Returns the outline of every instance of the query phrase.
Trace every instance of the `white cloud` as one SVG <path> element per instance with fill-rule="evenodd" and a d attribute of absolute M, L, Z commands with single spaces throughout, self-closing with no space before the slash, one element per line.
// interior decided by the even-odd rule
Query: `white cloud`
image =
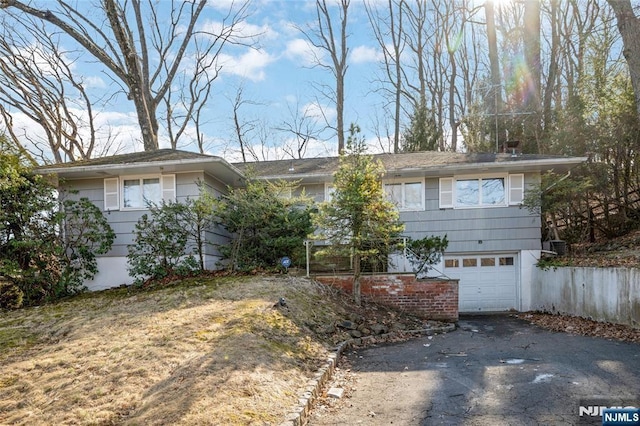
<path fill-rule="evenodd" d="M 350 62 L 356 64 L 374 62 L 381 60 L 383 56 L 380 50 L 372 47 L 366 46 L 356 46 L 352 51 L 350 55 Z"/>
<path fill-rule="evenodd" d="M 279 20 L 276 25 L 280 33 L 284 36 L 290 38 L 294 38 L 300 36 L 300 31 L 299 24 L 289 20 Z"/>
<path fill-rule="evenodd" d="M 255 81 L 259 81 L 264 80 L 265 76 L 264 68 L 276 59 L 264 50 L 251 49 L 239 56 L 233 56 L 226 54 L 220 54 L 218 63 L 222 66 L 222 73 L 237 75 Z"/>
<path fill-rule="evenodd" d="M 221 42 L 217 39 L 221 34 L 225 34 L 231 42 L 246 43 L 258 43 L 262 41 L 274 39 L 278 37 L 278 33 L 269 25 L 257 25 L 251 24 L 245 21 L 239 22 L 234 26 L 232 31 L 230 32 L 231 27 L 229 22 L 216 21 L 212 20 L 208 20 L 203 23 L 201 31 L 205 33 L 205 37 L 209 38 L 213 41 Z"/>
<path fill-rule="evenodd" d="M 83 84 L 84 88 L 101 89 L 107 88 L 108 86 L 104 80 L 100 77 L 98 76 L 87 76 L 83 77 Z"/>
<path fill-rule="evenodd" d="M 126 113 L 111 111 L 103 111 L 96 114 L 94 121 L 96 129 L 96 145 L 94 149 L 94 156 L 104 155 L 105 153 L 114 154 L 116 150 L 123 152 L 141 151 L 142 147 L 139 127 L 135 113 Z M 17 135 L 25 135 L 23 141 L 27 149 L 37 153 L 43 151 L 48 160 L 53 160 L 53 156 L 50 150 L 46 134 L 42 128 L 23 113 L 14 113 L 13 129 Z M 78 130 L 80 138 L 85 141 L 90 141 L 90 129 L 82 123 L 86 123 L 88 118 L 86 110 L 71 108 L 70 112 L 78 118 Z"/>
<path fill-rule="evenodd" d="M 230 10 L 234 9 L 242 4 L 237 0 L 214 0 L 216 1 L 207 2 L 207 7 L 210 7 L 219 11 L 227 13 Z"/>
<path fill-rule="evenodd" d="M 317 64 L 317 62 L 323 58 L 323 51 L 312 44 L 307 40 L 299 38 L 297 38 L 288 42 L 286 46 L 285 55 L 287 57 L 293 61 L 298 62 L 302 62 L 302 66 L 311 66 Z"/>
<path fill-rule="evenodd" d="M 308 117 L 313 118 L 316 122 L 320 123 L 324 123 L 325 121 L 332 122 L 336 119 L 337 113 L 335 107 L 327 105 L 322 105 L 317 102 L 311 102 L 301 107 L 301 112 Z"/>
<path fill-rule="evenodd" d="M 272 28 L 268 25 L 261 25 L 261 26 L 250 24 L 246 22 L 243 22 L 238 25 L 237 32 L 238 37 L 257 37 L 261 40 L 270 39 L 268 40 L 274 39 L 278 37 L 278 33 Z"/>

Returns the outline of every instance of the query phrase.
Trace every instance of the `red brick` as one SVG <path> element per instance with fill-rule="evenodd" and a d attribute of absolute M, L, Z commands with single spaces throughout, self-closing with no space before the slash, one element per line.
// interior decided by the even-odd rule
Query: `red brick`
<path fill-rule="evenodd" d="M 413 274 L 389 274 L 387 275 L 369 275 L 361 277 L 361 293 L 363 297 L 368 297 L 377 302 L 405 310 L 424 318 L 451 321 L 458 321 L 458 280 L 417 280 Z M 347 292 L 352 292 L 353 276 L 319 276 L 315 278 L 324 284 L 339 288 Z"/>

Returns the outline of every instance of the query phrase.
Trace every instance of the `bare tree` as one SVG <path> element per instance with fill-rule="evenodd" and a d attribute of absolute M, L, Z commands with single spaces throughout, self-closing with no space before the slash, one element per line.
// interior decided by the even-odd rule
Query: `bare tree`
<path fill-rule="evenodd" d="M 267 161 L 271 159 L 279 159 L 279 149 L 275 144 L 273 138 L 273 130 L 265 120 L 260 120 L 257 124 L 255 135 L 256 133 L 255 139 L 256 143 L 249 146 L 248 149 L 250 150 L 252 157 L 256 159 L 256 161 Z"/>
<path fill-rule="evenodd" d="M 250 138 L 249 134 L 254 132 L 257 126 L 258 120 L 245 120 L 241 118 L 240 109 L 245 105 L 256 105 L 259 103 L 247 100 L 243 96 L 243 87 L 239 86 L 236 92 L 236 95 L 232 102 L 234 134 L 237 139 L 238 145 L 243 162 L 247 162 L 247 154 L 251 155 L 254 161 L 259 160 L 251 148 Z"/>
<path fill-rule="evenodd" d="M 283 143 L 282 148 L 286 155 L 294 159 L 300 159 L 304 158 L 310 141 L 319 140 L 323 129 L 318 126 L 317 118 L 310 114 L 309 108 L 302 107 L 297 103 L 294 108 L 288 104 L 289 118 L 274 129 L 292 137 L 293 138 L 284 138 L 292 141 Z"/>
<path fill-rule="evenodd" d="M 476 75 L 470 62 L 476 62 L 477 57 L 469 57 L 475 50 L 467 48 L 472 44 L 472 39 L 466 39 L 465 35 L 470 29 L 470 20 L 479 9 L 468 9 L 466 2 L 446 1 L 439 3 L 434 12 L 436 16 L 436 23 L 435 27 L 440 29 L 441 36 L 436 39 L 436 43 L 442 46 L 437 55 L 438 60 L 433 63 L 434 73 L 444 76 L 441 86 L 436 92 L 440 104 L 433 108 L 438 110 L 440 133 L 439 147 L 441 151 L 448 149 L 456 152 L 458 144 L 458 129 L 466 109 L 467 98 L 465 94 L 466 88 L 472 86 Z M 448 128 L 448 135 L 444 128 Z"/>
<path fill-rule="evenodd" d="M 176 92 L 177 100 L 173 99 L 173 91 L 169 90 L 163 99 L 165 106 L 166 129 L 172 149 L 177 149 L 179 140 L 187 129 L 188 125 L 194 125 L 196 136 L 201 153 L 204 152 L 201 139 L 203 137 L 201 129 L 204 123 L 203 113 L 211 94 L 212 83 L 218 77 L 221 67 L 217 62 L 217 58 L 224 44 L 209 44 L 201 49 L 196 39 L 196 51 L 191 69 L 184 67 L 177 77 L 178 82 L 177 86 L 183 89 Z"/>
<path fill-rule="evenodd" d="M 437 149 L 442 150 L 450 149 L 454 151 L 458 149 L 458 130 L 472 100 L 472 89 L 477 77 L 481 61 L 477 35 L 473 30 L 472 18 L 479 12 L 479 7 L 469 8 L 466 2 L 435 0 L 430 2 L 405 0 L 387 0 L 384 7 L 371 1 L 365 4 L 374 35 L 383 55 L 382 62 L 381 91 L 389 103 L 383 107 L 392 110 L 394 130 L 392 138 L 395 142 L 394 151 L 398 152 L 401 142 L 400 128 L 404 127 L 406 132 L 420 123 L 407 124 L 409 118 L 423 117 L 429 121 L 428 128 L 434 131 L 433 136 L 437 137 Z M 426 140 L 418 146 L 432 146 Z"/>
<path fill-rule="evenodd" d="M 378 146 L 381 152 L 387 152 L 396 153 L 400 152 L 399 141 L 396 148 L 395 133 L 396 122 L 394 119 L 394 113 L 389 110 L 390 106 L 388 103 L 380 105 L 370 119 L 370 122 L 375 131 L 376 138 Z M 400 138 L 400 134 L 398 134 L 398 138 Z"/>
<path fill-rule="evenodd" d="M 489 59 L 490 66 L 491 90 L 495 99 L 494 114 L 498 115 L 502 108 L 501 85 L 500 60 L 498 53 L 497 35 L 496 31 L 495 14 L 495 9 L 494 0 L 487 0 L 485 3 L 485 11 L 487 31 L 487 36 Z M 498 135 L 494 134 L 492 139 L 497 140 Z M 497 125 L 495 130 L 497 133 Z"/>
<path fill-rule="evenodd" d="M 336 132 L 338 140 L 338 152 L 342 152 L 345 145 L 344 107 L 345 99 L 344 91 L 346 74 L 348 67 L 347 60 L 348 50 L 347 41 L 348 37 L 347 30 L 347 22 L 350 0 L 339 0 L 339 19 L 336 24 L 326 0 L 316 0 L 316 24 L 313 28 L 299 29 L 313 46 L 328 54 L 330 58 L 330 62 L 323 61 L 322 58 L 316 58 L 316 65 L 330 71 L 335 79 L 335 88 L 325 90 L 323 94 L 333 101 L 336 107 L 336 124 L 333 128 Z"/>
<path fill-rule="evenodd" d="M 0 117 L 13 144 L 20 147 L 23 152 L 28 151 L 42 162 L 55 162 L 72 161 L 91 158 L 95 155 L 103 155 L 114 147 L 108 135 L 97 142 L 96 114 L 92 105 L 98 100 L 91 99 L 81 78 L 73 74 L 72 67 L 77 52 L 62 51 L 59 42 L 59 34 L 49 33 L 41 21 L 29 19 L 18 27 L 4 25 L 0 42 Z M 33 125 L 28 132 L 23 133 L 13 124 L 16 113 L 23 114 Z M 33 131 L 34 126 L 42 131 Z"/>
<path fill-rule="evenodd" d="M 636 108 L 640 119 L 640 19 L 635 13 L 630 0 L 606 0 L 614 11 L 616 17 L 619 31 L 622 37 L 624 48 L 623 53 L 628 65 L 635 96 Z"/>
<path fill-rule="evenodd" d="M 393 152 L 397 154 L 400 150 L 400 129 L 401 125 L 403 81 L 402 54 L 405 44 L 403 24 L 403 10 L 405 0 L 388 0 L 385 16 L 375 7 L 375 3 L 365 2 L 366 11 L 377 42 L 383 54 L 383 69 L 384 77 L 382 81 L 383 86 L 389 86 L 387 91 L 392 100 L 393 120 Z"/>
<path fill-rule="evenodd" d="M 427 3 L 420 0 L 416 0 L 411 3 L 405 3 L 407 30 L 405 38 L 408 47 L 411 52 L 412 58 L 407 61 L 405 67 L 412 69 L 418 82 L 407 80 L 407 87 L 404 93 L 406 97 L 410 100 L 413 107 L 426 103 L 428 78 L 425 61 L 428 57 L 427 52 L 427 39 L 429 38 L 427 26 Z"/>
<path fill-rule="evenodd" d="M 158 108 L 172 89 L 197 39 L 207 43 L 207 47 L 196 49 L 196 53 L 215 56 L 226 43 L 244 43 L 237 33 L 237 26 L 246 16 L 248 3 L 243 3 L 235 10 L 235 3 L 217 30 L 197 29 L 196 25 L 207 0 L 190 1 L 173 1 L 169 4 L 150 1 L 133 0 L 124 4 L 116 0 L 104 0 L 89 12 L 73 6 L 63 0 L 58 0 L 54 10 L 32 7 L 31 3 L 14 0 L 0 0 L 0 8 L 14 14 L 18 21 L 26 15 L 45 21 L 61 30 L 79 44 L 89 54 L 107 69 L 114 81 L 134 104 L 145 150 L 154 150 L 159 148 L 159 131 Z M 196 70 L 193 78 L 199 82 L 198 87 L 206 86 L 214 75 L 206 73 L 215 61 L 209 59 L 203 64 L 196 59 Z M 176 123 L 173 118 L 167 120 L 169 126 L 178 125 L 174 137 L 182 133 L 184 121 L 194 120 L 196 108 L 187 107 L 181 114 L 182 122 Z M 186 103 L 201 104 L 206 97 L 197 89 L 189 93 L 196 97 Z M 166 21 L 159 11 L 161 6 L 171 9 Z"/>

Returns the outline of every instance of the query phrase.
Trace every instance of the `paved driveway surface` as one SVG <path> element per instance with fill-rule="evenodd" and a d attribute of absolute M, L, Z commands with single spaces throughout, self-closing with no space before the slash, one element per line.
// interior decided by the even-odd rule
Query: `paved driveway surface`
<path fill-rule="evenodd" d="M 618 398 L 619 403 L 640 405 L 640 345 L 547 331 L 511 316 L 475 316 L 461 318 L 457 331 L 430 338 L 424 337 L 400 344 L 379 346 L 357 351 L 348 350 L 355 382 L 349 394 L 338 402 L 335 410 L 314 410 L 310 420 L 311 426 L 342 425 L 548 425 L 601 424 L 599 417 L 590 418 L 578 415 L 580 405 L 605 403 L 602 398 Z"/>

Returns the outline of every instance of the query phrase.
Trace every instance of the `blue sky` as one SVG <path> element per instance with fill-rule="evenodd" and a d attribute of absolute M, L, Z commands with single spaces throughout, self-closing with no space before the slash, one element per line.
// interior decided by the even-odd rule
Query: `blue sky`
<path fill-rule="evenodd" d="M 240 29 L 243 35 L 259 34 L 253 47 L 227 45 L 220 56 L 221 73 L 213 85 L 212 95 L 207 112 L 206 147 L 208 153 L 221 156 L 230 161 L 237 161 L 241 159 L 235 139 L 232 104 L 238 90 L 242 86 L 244 103 L 240 109 L 240 119 L 256 127 L 256 131 L 248 133 L 247 138 L 259 145 L 257 133 L 259 128 L 266 128 L 267 150 L 254 147 L 261 159 L 291 158 L 281 147 L 290 142 L 291 134 L 273 129 L 283 127 L 283 123 L 293 121 L 292 115 L 306 113 L 316 119 L 318 128 L 323 127 L 322 113 L 332 122 L 335 117 L 335 106 L 316 88 L 324 84 L 335 87 L 334 79 L 328 70 L 315 67 L 313 61 L 314 50 L 300 30 L 315 24 L 315 1 L 253 0 L 248 17 Z M 372 38 L 366 13 L 361 1 L 352 1 L 349 13 L 349 66 L 346 79 L 345 121 L 347 128 L 351 122 L 359 124 L 362 129 L 362 136 L 372 140 L 372 151 L 380 151 L 379 143 L 375 142 L 374 117 L 382 99 L 372 91 L 372 82 L 378 69 L 376 40 Z M 135 128 L 137 124 L 132 104 L 120 95 L 102 115 L 116 130 L 124 152 L 143 150 Z M 331 131 L 325 131 L 321 140 L 312 141 L 304 153 L 305 157 L 337 155 L 337 141 Z M 213 1 L 203 12 L 199 21 L 202 26 L 218 26 L 221 18 L 230 8 L 231 0 Z M 88 78 L 95 78 L 95 90 L 105 90 L 108 86 L 99 74 L 91 76 L 91 65 L 85 65 Z M 180 149 L 197 151 L 197 147 L 188 136 L 181 139 Z M 167 147 L 169 142 L 161 136 L 160 147 Z M 323 57 L 323 52 L 315 51 L 315 55 Z"/>
<path fill-rule="evenodd" d="M 239 35 L 253 38 L 252 46 L 227 44 L 218 58 L 221 73 L 213 83 L 200 134 L 204 135 L 206 152 L 233 161 L 241 160 L 233 119 L 233 102 L 241 87 L 243 103 L 239 112 L 240 121 L 245 125 L 246 137 L 258 159 L 283 159 L 298 155 L 292 147 L 295 139 L 291 132 L 281 130 L 306 114 L 309 124 L 317 130 L 325 126 L 324 116 L 331 125 L 335 125 L 335 105 L 320 88 L 325 86 L 335 90 L 335 79 L 330 70 L 315 66 L 313 57 L 321 57 L 325 63 L 330 61 L 325 52 L 314 49 L 300 29 L 311 31 L 317 26 L 315 0 L 251 0 L 247 16 L 238 27 Z M 391 104 L 381 95 L 382 51 L 373 34 L 363 0 L 351 0 L 347 29 L 348 37 L 348 69 L 345 80 L 345 130 L 351 123 L 358 124 L 372 152 L 390 151 L 392 147 L 386 135 L 392 133 L 391 112 L 386 108 Z M 122 86 L 88 52 L 80 57 L 78 44 L 62 34 L 59 39 L 63 49 L 67 49 L 75 72 L 83 77 L 84 85 L 95 99 L 103 101 L 100 105 L 94 105 L 99 138 L 113 141 L 109 154 L 143 150 L 134 104 L 127 99 Z M 216 33 L 230 8 L 243 5 L 243 0 L 210 0 L 200 16 L 197 29 Z M 337 155 L 336 133 L 328 130 L 310 142 L 302 154 L 306 157 Z M 106 24 L 105 13 L 93 4 L 99 0 L 82 0 L 75 3 L 80 12 L 99 27 Z M 197 152 L 196 129 L 189 126 L 179 141 L 178 148 Z M 158 0 L 159 26 L 168 25 L 172 1 Z M 13 127 L 21 127 L 28 136 L 39 130 L 23 116 L 15 114 Z M 403 65 L 409 81 L 415 77 L 415 67 L 409 55 Z M 326 0 L 330 4 L 334 26 L 339 25 L 338 0 Z M 41 8 L 51 7 L 56 14 L 56 3 L 51 0 L 34 0 L 33 4 Z M 366 0 L 368 4 L 385 9 L 388 2 L 380 0 Z M 160 131 L 160 147 L 170 146 L 167 134 Z M 181 84 L 174 80 L 172 100 L 179 96 Z M 87 116 L 81 105 L 77 105 L 77 116 Z M 182 65 L 187 72 L 191 66 L 187 58 Z M 481 0 L 468 0 L 467 5 L 475 5 Z M 161 109 L 157 115 L 162 122 L 164 115 Z M 98 148 L 95 155 L 105 155 Z M 128 16 L 131 23 L 136 18 Z"/>
<path fill-rule="evenodd" d="M 323 114 L 331 124 L 335 124 L 335 106 L 318 88 L 324 85 L 335 88 L 335 80 L 329 70 L 315 67 L 311 57 L 326 55 L 309 44 L 300 28 L 311 30 L 316 25 L 315 0 L 251 0 L 248 16 L 238 29 L 242 36 L 255 36 L 253 46 L 227 44 L 219 57 L 220 75 L 213 83 L 211 95 L 205 114 L 203 133 L 207 152 L 234 161 L 240 160 L 233 119 L 233 100 L 241 87 L 244 103 L 239 110 L 240 121 L 253 129 L 244 135 L 259 159 L 291 158 L 292 134 L 281 129 L 307 113 L 311 124 L 320 130 L 324 125 Z M 351 123 L 358 124 L 372 152 L 391 151 L 390 143 L 384 135 L 390 132 L 390 112 L 384 108 L 389 105 L 380 93 L 381 50 L 375 38 L 362 0 L 351 0 L 348 23 L 348 69 L 345 82 L 345 128 Z M 104 100 L 105 104 L 94 106 L 99 137 L 110 137 L 117 142 L 118 152 L 142 151 L 140 132 L 133 104 L 90 55 L 77 58 L 78 46 L 69 39 L 61 36 L 62 47 L 69 50 L 75 72 L 83 76 L 85 85 L 95 98 Z M 481 52 L 470 58 L 475 86 L 470 90 L 480 93 L 484 79 L 488 73 L 484 38 L 479 27 L 477 33 L 459 29 L 460 21 L 454 14 L 450 31 L 457 31 L 464 46 L 476 46 Z M 509 91 L 518 94 L 527 82 L 522 52 L 517 51 L 518 45 L 500 52 L 504 56 L 502 92 L 507 97 Z M 231 7 L 238 7 L 244 0 L 210 0 L 200 17 L 198 24 L 203 30 L 221 28 L 220 23 Z M 337 155 L 336 135 L 329 131 L 309 143 L 303 157 Z M 92 4 L 100 0 L 80 0 L 76 3 L 83 13 L 99 26 L 105 22 L 104 14 Z M 195 128 L 188 128 L 180 140 L 178 148 L 197 152 Z M 22 128 L 28 136 L 39 130 L 21 114 L 14 114 L 14 127 Z M 464 3 L 477 15 L 467 22 L 481 25 L 483 0 L 468 0 Z M 413 53 L 409 52 L 402 62 L 408 81 L 416 81 Z M 159 21 L 168 20 L 171 3 L 167 0 L 157 0 Z M 433 67 L 434 76 L 447 77 L 447 62 L 444 54 L 443 68 Z M 332 6 L 334 26 L 338 24 L 337 0 L 327 0 Z M 55 8 L 57 4 L 51 0 L 33 0 L 33 4 Z M 169 147 L 167 135 L 160 132 L 160 147 Z M 445 142 L 449 136 L 445 109 L 443 129 Z M 387 2 L 382 0 L 365 0 L 383 9 Z M 457 105 L 456 118 L 466 113 L 463 105 Z M 443 50 L 434 45 L 427 56 L 436 55 Z M 81 117 L 84 112 L 80 104 L 76 113 Z M 180 87 L 177 82 L 174 86 L 176 97 Z M 185 71 L 190 67 L 186 59 L 183 64 Z M 454 51 L 466 56 L 466 50 Z M 437 4 L 444 6 L 451 4 L 444 1 Z M 462 147 L 459 139 L 457 150 Z M 543 51 L 543 62 L 547 56 Z"/>
<path fill-rule="evenodd" d="M 282 131 L 274 130 L 294 121 L 293 116 L 307 114 L 318 129 L 324 126 L 323 114 L 335 125 L 335 106 L 317 88 L 324 85 L 335 88 L 335 80 L 329 70 L 315 67 L 312 58 L 316 56 L 323 57 L 324 53 L 313 48 L 300 30 L 315 26 L 315 0 L 251 0 L 247 18 L 238 29 L 243 36 L 255 35 L 253 47 L 226 44 L 219 58 L 220 74 L 214 82 L 207 110 L 204 129 L 207 152 L 235 162 L 241 159 L 235 139 L 232 105 L 238 90 L 242 86 L 244 104 L 240 110 L 240 120 L 256 128 L 245 137 L 256 145 L 254 150 L 261 159 L 291 158 L 283 147 L 291 143 L 292 134 Z M 345 126 L 356 122 L 362 129 L 362 136 L 370 140 L 372 152 L 382 150 L 376 139 L 374 121 L 382 119 L 381 105 L 384 100 L 373 91 L 375 77 L 379 70 L 379 48 L 372 34 L 362 0 L 352 0 L 348 19 L 348 69 L 346 77 Z M 93 97 L 104 102 L 94 105 L 99 138 L 116 140 L 109 153 L 139 151 L 143 149 L 134 106 L 101 65 L 89 54 L 80 55 L 78 45 L 63 34 L 60 38 L 61 47 L 69 52 L 74 72 L 82 76 L 84 85 Z M 197 23 L 203 29 L 220 28 L 220 23 L 231 7 L 237 7 L 240 3 L 234 0 L 210 0 Z M 320 139 L 310 142 L 304 153 L 305 157 L 337 155 L 337 143 L 334 132 L 325 131 Z M 31 138 L 44 133 L 21 113 L 14 113 L 14 128 Z M 87 0 L 73 4 L 99 27 L 105 21 L 104 13 Z M 180 140 L 178 148 L 195 151 L 194 129 L 190 128 Z M 170 1 L 160 0 L 158 12 L 160 19 L 169 19 Z M 37 6 L 55 11 L 56 4 L 50 0 L 34 1 Z M 87 114 L 82 105 L 69 100 L 79 118 Z M 160 132 L 160 147 L 169 147 L 167 135 Z M 338 9 L 332 5 L 334 24 L 338 24 Z M 259 147 L 261 139 L 267 144 L 265 150 Z"/>
<path fill-rule="evenodd" d="M 326 84 L 334 87 L 334 80 L 329 71 L 313 66 L 313 48 L 297 28 L 305 28 L 315 24 L 315 1 L 290 1 L 258 0 L 253 3 L 253 11 L 247 20 L 246 33 L 260 33 L 257 49 L 231 47 L 226 51 L 221 76 L 216 83 L 216 126 L 218 138 L 228 139 L 233 131 L 231 117 L 231 100 L 235 98 L 237 88 L 242 85 L 244 99 L 258 103 L 240 110 L 247 120 L 264 120 L 276 128 L 285 120 L 291 121 L 292 112 L 306 111 L 319 117 L 319 108 L 330 118 L 335 117 L 335 107 L 316 89 L 319 85 Z M 383 100 L 372 91 L 374 78 L 378 69 L 376 41 L 372 37 L 367 16 L 361 2 L 353 0 L 349 13 L 349 66 L 346 79 L 345 123 L 357 122 L 363 129 L 363 136 L 372 138 L 376 135 L 372 127 L 376 108 Z M 316 143 L 309 147 L 306 156 L 335 155 L 337 143 L 334 138 L 330 141 Z M 212 145 L 213 153 L 233 157 L 233 150 L 224 150 L 224 140 Z M 273 132 L 271 136 L 274 144 L 286 143 L 286 133 Z M 209 10 L 213 18 L 217 10 Z M 273 152 L 276 157 L 286 154 Z"/>

